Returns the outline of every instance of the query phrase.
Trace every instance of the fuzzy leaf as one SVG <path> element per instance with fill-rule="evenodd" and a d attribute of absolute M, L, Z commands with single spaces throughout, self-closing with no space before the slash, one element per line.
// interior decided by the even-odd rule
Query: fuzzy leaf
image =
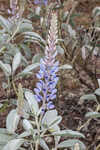
<path fill-rule="evenodd" d="M 29 49 L 28 45 L 24 44 L 20 44 L 20 46 L 23 50 L 25 54 L 25 56 L 26 58 L 31 59 L 31 55 L 32 56 L 30 48 Z"/>
<path fill-rule="evenodd" d="M 100 87 L 100 79 L 97 79 L 99 87 Z"/>
<path fill-rule="evenodd" d="M 34 32 L 23 32 L 23 36 L 24 34 L 25 38 L 36 39 L 36 40 L 42 42 L 45 46 L 46 43 L 44 39 L 38 34 Z"/>
<path fill-rule="evenodd" d="M 98 112 L 89 112 L 87 113 L 86 113 L 85 117 L 96 118 L 100 118 L 100 113 Z"/>
<path fill-rule="evenodd" d="M 0 103 L 0 109 L 4 106 L 2 105 L 4 104 Z"/>
<path fill-rule="evenodd" d="M 56 46 L 56 49 L 58 53 L 63 54 L 64 54 L 64 50 L 61 46 L 57 45 L 59 46 Z"/>
<path fill-rule="evenodd" d="M 4 146 L 3 150 L 18 150 L 23 143 L 24 143 L 24 139 L 15 139 L 10 141 Z"/>
<path fill-rule="evenodd" d="M 29 104 L 29 106 L 31 110 L 31 112 L 35 114 L 36 116 L 37 112 L 38 114 L 39 108 L 38 104 L 34 96 L 31 92 L 26 91 L 25 94 L 25 96 Z"/>
<path fill-rule="evenodd" d="M 3 144 L 5 145 L 7 142 L 15 138 L 16 135 L 12 134 L 14 135 L 8 133 L 7 129 L 3 128 L 0 128 L 0 145 Z"/>
<path fill-rule="evenodd" d="M 72 29 L 73 28 L 69 25 L 67 25 L 67 28 L 69 33 L 71 37 L 75 38 L 76 36 L 76 31 Z"/>
<path fill-rule="evenodd" d="M 60 136 L 73 137 L 81 138 L 85 138 L 85 136 L 79 132 L 78 131 L 66 130 L 61 130 L 63 131 L 53 133 L 53 135 Z"/>
<path fill-rule="evenodd" d="M 80 103 L 81 105 L 84 101 L 85 100 L 91 101 L 92 100 L 97 102 L 96 96 L 93 94 L 87 94 L 80 97 L 79 105 Z"/>
<path fill-rule="evenodd" d="M 7 19 L 0 15 L 0 25 L 5 29 L 7 29 L 5 30 L 9 32 L 10 27 L 10 23 Z"/>
<path fill-rule="evenodd" d="M 86 55 L 86 49 L 84 45 L 81 50 L 82 54 L 82 58 L 85 60 L 87 56 Z"/>
<path fill-rule="evenodd" d="M 39 63 L 41 58 L 43 57 L 43 55 L 38 53 L 39 54 L 34 55 L 32 59 L 32 63 L 34 64 L 35 63 Z"/>
<path fill-rule="evenodd" d="M 28 121 L 30 120 L 24 119 L 23 122 L 23 127 L 26 131 L 33 130 L 33 128 L 30 122 Z"/>
<path fill-rule="evenodd" d="M 44 116 L 42 120 L 42 125 L 44 126 L 48 126 L 46 127 L 52 128 L 56 125 L 60 123 L 62 118 L 60 117 L 62 116 L 57 116 L 58 114 L 56 110 L 49 110 L 51 111 L 47 111 Z"/>
<path fill-rule="evenodd" d="M 100 96 L 100 88 L 99 88 L 95 90 L 95 94 L 99 96 Z"/>
<path fill-rule="evenodd" d="M 13 73 L 14 74 L 16 70 L 19 66 L 21 62 L 21 53 L 19 52 L 17 53 L 16 53 L 13 59 L 12 65 L 12 69 Z"/>
<path fill-rule="evenodd" d="M 23 32 L 32 31 L 33 27 L 32 28 L 32 23 L 24 22 L 22 23 L 21 24 L 19 30 L 19 32 Z"/>
<path fill-rule="evenodd" d="M 22 133 L 16 138 L 23 138 L 27 137 L 31 135 L 31 131 L 26 131 Z"/>
<path fill-rule="evenodd" d="M 40 146 L 45 150 L 49 150 L 49 148 L 45 141 L 42 139 L 40 139 Z"/>
<path fill-rule="evenodd" d="M 9 64 L 4 64 L 1 60 L 0 62 L 0 68 L 4 71 L 5 75 L 6 77 L 7 75 L 7 77 L 11 75 L 11 68 Z"/>
<path fill-rule="evenodd" d="M 92 12 L 94 17 L 98 16 L 99 14 L 100 16 L 100 7 L 95 7 Z"/>
<path fill-rule="evenodd" d="M 59 69 L 72 69 L 73 67 L 71 65 L 67 64 L 60 66 Z"/>
<path fill-rule="evenodd" d="M 79 140 L 70 139 L 65 141 L 64 141 L 59 144 L 58 144 L 57 148 L 70 148 L 75 147 L 73 146 L 77 143 L 79 143 L 79 145 L 81 149 L 82 150 L 86 150 L 86 146 Z"/>
<path fill-rule="evenodd" d="M 54 136 L 55 142 L 55 143 L 59 143 L 59 142 L 61 138 L 61 136 Z M 60 127 L 57 125 L 54 127 L 53 128 L 55 132 L 60 132 Z"/>
<path fill-rule="evenodd" d="M 6 127 L 9 133 L 14 133 L 16 131 L 20 118 L 20 116 L 18 115 L 16 110 L 14 109 L 12 110 L 11 110 L 7 117 L 6 122 Z"/>
<path fill-rule="evenodd" d="M 35 63 L 35 64 L 30 65 L 25 68 L 22 72 L 17 75 L 20 76 L 24 76 L 30 74 L 32 70 L 37 68 L 38 66 L 39 68 L 39 63 Z"/>

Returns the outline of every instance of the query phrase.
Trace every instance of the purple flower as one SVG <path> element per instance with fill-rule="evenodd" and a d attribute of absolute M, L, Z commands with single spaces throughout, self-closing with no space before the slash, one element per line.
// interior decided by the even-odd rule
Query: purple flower
<path fill-rule="evenodd" d="M 52 102 L 51 100 L 49 103 L 48 101 L 47 108 L 50 109 L 54 109 L 55 107 Z"/>
<path fill-rule="evenodd" d="M 47 5 L 48 4 L 48 0 L 34 0 L 34 4 L 40 4 L 41 5 L 42 4 Z"/>
<path fill-rule="evenodd" d="M 42 106 L 43 110 L 48 109 L 53 109 L 54 107 L 52 100 L 54 100 L 56 97 L 57 90 L 56 87 L 58 80 L 59 79 L 56 74 L 58 71 L 58 69 L 59 61 L 56 61 L 56 57 L 57 53 L 56 48 L 57 34 L 56 36 L 57 30 L 57 18 L 56 14 L 53 14 L 52 17 L 51 21 L 51 25 L 48 37 L 48 43 L 45 49 L 45 56 L 44 58 L 40 60 L 40 69 L 38 73 L 36 75 L 39 80 L 36 85 L 36 88 L 34 90 L 36 99 L 38 102 L 42 102 Z M 39 0 L 38 2 L 40 2 Z"/>

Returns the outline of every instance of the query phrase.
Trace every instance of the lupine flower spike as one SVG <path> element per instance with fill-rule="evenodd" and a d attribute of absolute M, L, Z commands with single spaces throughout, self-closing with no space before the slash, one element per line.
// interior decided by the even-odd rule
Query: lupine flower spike
<path fill-rule="evenodd" d="M 36 88 L 34 90 L 36 99 L 38 102 L 42 102 L 42 110 L 44 111 L 46 109 L 53 109 L 54 107 L 52 100 L 56 98 L 56 91 L 57 93 L 56 85 L 58 81 L 58 78 L 56 74 L 58 70 L 58 67 L 59 63 L 55 58 L 57 54 L 56 48 L 57 40 L 57 15 L 54 13 L 53 15 L 52 13 L 51 24 L 48 36 L 47 45 L 45 49 L 45 56 L 44 58 L 40 60 L 40 71 L 36 74 L 38 75 L 36 75 L 39 80 L 36 85 Z"/>
<path fill-rule="evenodd" d="M 48 0 L 34 0 L 35 5 L 36 4 L 40 4 L 41 5 L 42 4 L 47 5 L 48 4 Z"/>

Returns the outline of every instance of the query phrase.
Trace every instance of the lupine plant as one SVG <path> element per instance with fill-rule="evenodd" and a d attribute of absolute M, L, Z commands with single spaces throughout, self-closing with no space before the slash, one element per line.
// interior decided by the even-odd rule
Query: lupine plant
<path fill-rule="evenodd" d="M 68 146 L 71 150 L 75 150 L 80 149 L 85 150 L 86 148 L 84 144 L 78 139 L 73 139 L 74 138 L 85 138 L 85 136 L 79 132 L 70 130 L 60 130 L 59 122 L 60 123 L 62 119 L 62 118 L 58 113 L 52 101 L 56 98 L 56 94 L 57 90 L 56 85 L 58 81 L 58 77 L 56 73 L 58 72 L 59 68 L 59 61 L 56 61 L 56 57 L 57 53 L 56 49 L 57 39 L 57 14 L 53 13 L 52 12 L 52 16 L 50 29 L 48 34 L 47 45 L 45 48 L 45 54 L 44 58 L 40 60 L 40 69 L 38 73 L 36 75 L 38 79 L 38 82 L 36 83 L 36 87 L 34 90 L 35 94 L 34 95 L 32 91 L 24 89 L 21 84 L 19 84 L 18 91 L 18 99 L 17 108 L 12 110 L 8 115 L 7 117 L 6 124 L 6 128 L 0 129 L 0 149 L 5 150 L 31 150 L 38 150 L 41 148 L 40 147 L 45 150 L 51 150 L 49 149 L 55 150 L 63 148 L 68 148 Z M 22 123 L 22 127 L 25 131 L 21 130 L 24 132 L 20 133 L 17 130 L 19 122 Z M 61 136 L 66 137 L 67 139 L 67 140 L 62 141 Z M 68 139 L 70 136 L 71 139 Z"/>
<path fill-rule="evenodd" d="M 58 79 L 57 75 L 56 74 L 56 73 L 58 70 L 59 61 L 56 61 L 55 58 L 57 54 L 56 46 L 57 40 L 57 18 L 55 14 L 54 14 L 51 21 L 51 26 L 49 31 L 48 40 L 48 44 L 45 49 L 45 56 L 42 60 L 41 58 L 40 65 L 40 70 L 38 74 L 36 75 L 39 80 L 39 82 L 37 82 L 36 87 L 34 90 L 35 92 L 35 96 L 38 102 L 41 102 L 42 100 L 42 110 L 44 111 L 46 109 L 54 108 L 54 106 L 52 102 L 52 100 L 56 98 L 56 93 L 57 91 L 56 86 Z"/>

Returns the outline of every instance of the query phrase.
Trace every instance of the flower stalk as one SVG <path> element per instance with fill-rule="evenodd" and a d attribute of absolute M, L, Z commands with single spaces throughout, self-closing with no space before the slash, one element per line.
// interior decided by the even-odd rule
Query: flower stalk
<path fill-rule="evenodd" d="M 49 109 L 53 109 L 54 107 L 52 100 L 56 98 L 56 91 L 57 93 L 56 85 L 58 81 L 58 78 L 56 74 L 58 70 L 58 67 L 59 63 L 60 62 L 56 61 L 57 49 L 56 51 L 57 37 L 57 17 L 56 13 L 53 13 L 52 16 L 51 20 L 51 24 L 50 29 L 48 34 L 47 45 L 45 48 L 45 56 L 44 58 L 40 60 L 40 71 L 36 74 L 38 75 L 36 75 L 39 80 L 36 85 L 36 88 L 34 89 L 35 93 L 36 100 L 39 102 L 42 102 L 42 109 L 43 113 L 47 108 L 47 110 Z"/>

